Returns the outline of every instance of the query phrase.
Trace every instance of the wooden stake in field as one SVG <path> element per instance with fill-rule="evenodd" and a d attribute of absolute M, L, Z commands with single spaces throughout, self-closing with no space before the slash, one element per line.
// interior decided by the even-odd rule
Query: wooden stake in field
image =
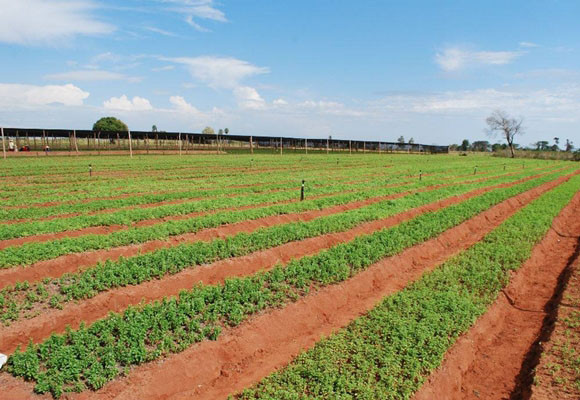
<path fill-rule="evenodd" d="M 128 134 L 129 142 L 130 158 L 134 157 L 133 156 L 132 148 L 132 144 L 131 133 L 129 129 Z"/>
<path fill-rule="evenodd" d="M 5 128 L 1 127 L 0 128 L 2 139 L 3 157 L 5 160 L 6 158 L 6 153 L 5 142 L 4 129 Z"/>
<path fill-rule="evenodd" d="M 77 154 L 77 156 L 79 152 L 77 139 L 76 134 L 76 130 L 73 130 L 73 137 L 75 148 L 75 150 Z"/>

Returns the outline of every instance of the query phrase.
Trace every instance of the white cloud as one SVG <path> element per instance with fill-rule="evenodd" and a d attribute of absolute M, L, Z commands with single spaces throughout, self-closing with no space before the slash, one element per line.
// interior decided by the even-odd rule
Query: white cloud
<path fill-rule="evenodd" d="M 318 101 L 308 100 L 301 103 L 297 104 L 298 109 L 299 108 L 312 110 L 322 114 L 327 114 L 331 115 L 342 116 L 357 117 L 366 115 L 367 113 L 364 111 L 357 110 L 346 107 L 344 104 L 338 102 L 330 101 Z"/>
<path fill-rule="evenodd" d="M 202 113 L 195 107 L 187 102 L 183 97 L 179 96 L 171 96 L 169 99 L 170 103 L 174 105 L 177 111 L 181 112 L 194 114 L 197 115 L 201 115 Z"/>
<path fill-rule="evenodd" d="M 163 60 L 185 65 L 193 77 L 213 88 L 227 88 L 232 89 L 238 87 L 242 80 L 249 77 L 260 74 L 268 73 L 270 69 L 263 67 L 259 67 L 245 61 L 230 57 L 201 56 L 197 57 L 162 58 Z"/>
<path fill-rule="evenodd" d="M 531 48 L 539 47 L 540 45 L 537 44 L 532 42 L 523 41 L 519 43 L 519 45 L 520 47 Z"/>
<path fill-rule="evenodd" d="M 90 94 L 71 84 L 61 85 L 52 85 L 40 86 L 20 84 L 4 84 L 0 83 L 0 107 L 7 109 L 30 108 L 54 104 L 60 104 L 68 106 L 77 106 L 82 105 L 84 101 Z"/>
<path fill-rule="evenodd" d="M 215 6 L 215 2 L 212 0 L 165 0 L 163 2 L 177 4 L 169 9 L 184 15 L 186 23 L 193 27 L 200 32 L 209 32 L 209 29 L 202 26 L 195 19 L 201 19 L 214 21 L 224 23 L 228 21 L 224 13 Z"/>
<path fill-rule="evenodd" d="M 98 35 L 112 32 L 115 28 L 108 24 L 99 21 L 92 15 L 96 5 L 90 0 L 73 0 L 69 1 L 59 0 L 44 1 L 40 0 L 0 0 L 0 13 L 1 17 L 0 30 L 0 42 L 28 45 L 35 44 L 46 44 L 53 45 L 71 38 L 77 35 Z"/>
<path fill-rule="evenodd" d="M 165 71 L 173 70 L 175 67 L 172 65 L 165 65 L 167 66 L 156 67 L 152 68 L 152 71 L 156 72 Z"/>
<path fill-rule="evenodd" d="M 177 37 L 178 35 L 172 32 L 164 30 L 159 28 L 153 27 L 145 27 L 145 29 L 151 32 L 157 33 L 164 36 L 173 37 Z"/>
<path fill-rule="evenodd" d="M 200 25 L 195 21 L 194 21 L 192 16 L 191 15 L 187 15 L 185 19 L 186 23 L 196 29 L 197 31 L 202 32 L 210 32 L 210 30 Z"/>
<path fill-rule="evenodd" d="M 280 98 L 273 100 L 273 105 L 278 106 L 283 106 L 288 104 L 289 103 L 285 100 L 281 98 Z"/>
<path fill-rule="evenodd" d="M 141 78 L 128 76 L 120 73 L 95 69 L 91 69 L 87 70 L 78 70 L 46 75 L 43 77 L 48 80 L 65 81 L 106 81 L 125 80 L 131 82 L 137 82 L 141 81 Z"/>
<path fill-rule="evenodd" d="M 512 62 L 524 53 L 521 51 L 476 51 L 464 50 L 457 47 L 449 47 L 435 55 L 435 61 L 439 66 L 442 69 L 447 72 L 451 72 L 458 71 L 467 67 L 485 65 L 504 65 Z"/>
<path fill-rule="evenodd" d="M 246 109 L 251 109 L 255 110 L 264 109 L 266 105 L 265 101 L 260 95 L 255 88 L 245 86 L 234 88 L 234 96 L 236 97 L 239 107 Z"/>
<path fill-rule="evenodd" d="M 123 111 L 143 111 L 152 110 L 153 108 L 149 101 L 144 98 L 136 96 L 131 100 L 125 94 L 120 97 L 112 97 L 104 102 L 103 105 L 104 109 Z"/>
<path fill-rule="evenodd" d="M 504 109 L 508 112 L 537 117 L 553 117 L 572 114 L 577 116 L 580 111 L 580 85 L 567 85 L 562 87 L 538 90 L 499 90 L 494 88 L 460 91 L 450 91 L 439 93 L 411 94 L 402 94 L 390 95 L 372 104 L 371 108 L 377 113 L 391 112 L 399 113 L 442 114 L 453 115 L 476 116 L 488 113 L 492 110 L 499 108 Z"/>

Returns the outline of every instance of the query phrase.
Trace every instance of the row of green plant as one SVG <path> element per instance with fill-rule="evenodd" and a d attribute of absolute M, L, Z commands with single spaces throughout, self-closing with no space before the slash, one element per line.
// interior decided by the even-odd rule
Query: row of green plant
<path fill-rule="evenodd" d="M 8 360 L 7 370 L 14 375 L 35 382 L 35 391 L 39 393 L 51 392 L 56 399 L 67 391 L 78 391 L 101 388 L 105 383 L 128 371 L 128 367 L 157 359 L 170 353 L 182 351 L 193 343 L 209 339 L 216 339 L 224 327 L 237 325 L 258 311 L 286 304 L 322 287 L 344 281 L 382 258 L 394 255 L 407 248 L 429 239 L 525 189 L 529 183 L 505 189 L 497 189 L 459 204 L 403 222 L 395 227 L 359 237 L 348 243 L 338 245 L 315 255 L 291 261 L 286 267 L 278 266 L 272 270 L 243 278 L 228 279 L 223 285 L 199 285 L 191 290 L 181 292 L 177 298 L 169 298 L 149 304 L 129 307 L 123 314 L 112 313 L 106 318 L 87 326 L 83 325 L 77 330 L 68 329 L 65 334 L 53 335 L 41 344 L 30 343 L 25 351 L 16 350 Z"/>
<path fill-rule="evenodd" d="M 446 352 L 461 334 L 469 329 L 497 297 L 498 293 L 508 283 L 511 271 L 517 270 L 530 255 L 533 247 L 544 235 L 551 225 L 553 219 L 580 189 L 580 177 L 576 177 L 540 197 L 508 219 L 478 243 L 397 294 L 387 298 L 366 315 L 352 322 L 348 327 L 317 343 L 314 348 L 300 355 L 286 368 L 269 376 L 252 388 L 244 391 L 235 397 L 241 399 L 359 398 L 366 399 L 409 399 L 434 369 L 440 365 Z"/>
<path fill-rule="evenodd" d="M 53 201 L 61 201 L 87 199 L 93 198 L 98 196 L 103 197 L 119 194 L 141 193 L 145 187 L 148 192 L 172 189 L 177 190 L 182 189 L 185 181 L 190 186 L 198 187 L 204 185 L 226 186 L 230 183 L 236 183 L 242 179 L 246 182 L 253 183 L 268 182 L 272 183 L 290 178 L 299 179 L 320 179 L 344 176 L 365 176 L 372 172 L 377 173 L 377 169 L 373 170 L 366 166 L 352 166 L 348 169 L 344 166 L 323 171 L 312 169 L 295 168 L 287 169 L 264 170 L 252 167 L 252 160 L 249 167 L 234 171 L 215 173 L 223 169 L 208 168 L 208 172 L 198 176 L 185 173 L 181 169 L 173 177 L 163 174 L 158 176 L 146 173 L 147 169 L 137 175 L 127 175 L 125 171 L 105 177 L 99 175 L 88 178 L 88 169 L 85 173 L 86 177 L 63 178 L 58 182 L 38 183 L 27 182 L 24 186 L 15 181 L 13 186 L 7 185 L 3 186 L 2 193 L 14 194 L 18 199 L 29 200 L 30 204 Z M 6 205 L 17 205 L 23 204 L 13 200 Z"/>
<path fill-rule="evenodd" d="M 108 213 L 103 213 L 92 215 L 80 215 L 67 218 L 44 220 L 37 220 L 6 225 L 1 225 L 0 240 L 10 239 L 45 233 L 55 233 L 69 231 L 98 226 L 123 225 L 129 226 L 134 223 L 144 220 L 162 218 L 235 207 L 240 207 L 285 201 L 297 199 L 299 186 L 295 185 L 294 190 L 288 190 L 259 193 L 252 193 L 241 196 L 230 197 L 226 195 L 227 191 L 221 190 L 223 195 L 214 194 L 211 198 L 195 199 L 177 204 L 169 204 L 148 208 L 135 208 L 118 210 Z M 309 197 L 323 195 L 330 195 L 359 190 L 367 192 L 371 191 L 366 184 L 338 184 L 316 187 L 308 187 L 305 194 Z"/>
<path fill-rule="evenodd" d="M 134 196 L 116 199 L 98 198 L 103 197 L 100 191 L 91 190 L 94 201 L 78 203 L 67 203 L 46 207 L 31 207 L 7 210 L 0 210 L 0 219 L 6 220 L 11 219 L 36 218 L 71 213 L 85 213 L 107 209 L 155 203 L 163 201 L 193 198 L 213 197 L 221 195 L 250 194 L 279 189 L 288 189 L 296 186 L 298 182 L 289 180 L 287 175 L 261 176 L 251 177 L 246 174 L 244 178 L 244 185 L 256 184 L 255 186 L 243 187 L 234 187 L 239 184 L 241 176 L 231 176 L 226 180 L 215 181 L 211 180 L 205 180 L 198 182 L 187 181 L 185 186 L 182 179 L 178 185 L 172 185 L 165 181 L 158 188 L 157 193 L 149 194 L 143 194 L 143 185 L 139 186 Z M 333 174 L 326 180 L 306 174 L 305 179 L 309 180 L 309 186 L 327 185 L 359 177 L 361 176 L 355 173 L 344 176 Z M 19 193 L 12 202 L 17 201 L 21 204 L 26 204 L 26 197 Z M 29 196 L 39 196 L 38 187 L 34 186 Z M 156 191 L 149 184 L 147 191 Z"/>
<path fill-rule="evenodd" d="M 237 257 L 291 242 L 330 233 L 343 232 L 363 223 L 385 218 L 413 208 L 467 192 L 473 188 L 462 186 L 455 186 L 432 191 L 419 193 L 399 199 L 383 201 L 354 210 L 322 217 L 306 222 L 295 222 L 259 229 L 251 233 L 242 233 L 223 239 L 218 239 L 208 242 L 196 242 L 158 250 L 154 252 L 114 261 L 109 260 L 77 273 L 69 273 L 58 279 L 46 279 L 37 284 L 20 283 L 0 290 L 0 321 L 7 323 L 23 318 L 35 316 L 35 311 L 39 306 L 62 307 L 63 303 L 73 300 L 90 298 L 103 291 L 129 285 L 135 285 L 151 280 L 178 273 L 184 269 L 233 257 Z"/>
<path fill-rule="evenodd" d="M 428 170 L 432 173 L 457 174 L 461 171 L 471 171 L 475 163 L 482 170 L 501 170 L 502 161 L 490 162 L 490 158 L 475 158 L 468 161 L 449 157 L 417 157 L 413 156 L 401 157 L 364 157 L 364 163 L 357 157 L 341 157 L 339 166 L 334 166 L 334 158 L 314 157 L 306 157 L 298 163 L 295 157 L 283 160 L 263 156 L 254 158 L 244 157 L 227 158 L 213 157 L 211 164 L 196 158 L 193 165 L 207 166 L 207 174 L 199 176 L 197 180 L 202 182 L 215 180 L 216 172 L 225 171 L 223 184 L 227 184 L 229 177 L 245 181 L 254 177 L 266 180 L 270 176 L 279 176 L 283 179 L 302 179 L 306 176 L 310 179 L 331 174 L 353 174 L 353 170 L 360 170 L 359 174 L 375 173 L 384 169 L 385 165 L 390 165 L 389 171 L 396 175 L 403 171 L 417 173 L 419 169 Z M 186 158 L 170 163 L 165 162 L 161 164 L 166 171 L 176 171 L 178 179 L 168 181 L 163 179 L 163 175 L 156 176 L 145 173 L 150 169 L 155 169 L 159 159 L 149 157 L 145 160 L 155 160 L 151 163 L 135 159 L 130 162 L 115 164 L 111 169 L 123 172 L 118 175 L 112 175 L 105 181 L 102 176 L 85 177 L 87 181 L 78 181 L 76 176 L 58 184 L 51 183 L 43 184 L 39 182 L 33 185 L 20 185 L 17 181 L 11 191 L 5 192 L 9 185 L 4 185 L 0 190 L 0 198 L 7 192 L 12 196 L 4 205 L 14 205 L 85 199 L 97 196 L 106 197 L 118 194 L 147 192 L 164 190 L 168 188 L 180 189 L 185 181 L 194 183 L 187 173 L 180 172 L 193 164 Z M 94 164 L 96 170 L 103 168 L 102 164 L 113 158 L 87 158 L 78 159 L 82 166 L 75 169 L 88 173 L 86 166 L 81 159 Z M 43 160 L 33 165 L 32 171 L 46 173 L 47 165 L 53 160 Z M 297 164 L 300 169 L 269 171 L 267 175 L 258 173 L 272 166 L 279 167 L 293 166 Z M 32 160 L 20 160 L 16 170 L 19 174 L 29 164 Z M 520 166 L 507 162 L 508 171 Z M 62 164 L 68 160 L 59 159 L 58 171 L 62 170 Z M 136 171 L 132 176 L 125 176 L 126 171 Z M 50 197 L 44 196 L 45 190 L 54 194 Z M 535 163 L 542 166 L 547 163 Z M 217 180 L 217 184 L 221 185 L 221 181 Z M 211 159 L 204 156 L 203 160 Z"/>
<path fill-rule="evenodd" d="M 157 203 L 179 200 L 190 200 L 212 199 L 218 197 L 228 197 L 259 194 L 267 192 L 296 189 L 300 182 L 287 182 L 266 183 L 258 186 L 239 187 L 217 186 L 183 190 L 183 184 L 180 191 L 166 191 L 150 194 L 141 193 L 133 196 L 120 198 L 99 198 L 89 202 L 73 203 L 67 203 L 44 207 L 32 207 L 0 210 L 0 220 L 6 220 L 33 219 L 66 214 L 86 214 L 98 211 L 108 210 L 117 211 L 122 208 L 144 205 L 149 205 L 153 206 Z M 329 185 L 328 181 L 325 186 L 332 186 L 350 178 L 334 178 Z M 313 188 L 324 186 L 311 181 L 308 187 Z"/>
<path fill-rule="evenodd" d="M 125 245 L 143 243 L 147 241 L 164 239 L 177 235 L 197 232 L 203 229 L 212 228 L 246 220 L 252 220 L 269 216 L 301 212 L 311 210 L 322 209 L 355 201 L 400 193 L 410 189 L 421 187 L 422 183 L 418 182 L 409 185 L 348 193 L 288 204 L 274 205 L 237 211 L 225 211 L 188 219 L 169 221 L 145 227 L 139 227 L 118 231 L 105 235 L 94 234 L 41 242 L 32 242 L 6 248 L 0 251 L 0 268 L 7 268 L 18 265 L 28 265 L 38 261 L 52 259 L 67 254 L 84 252 L 85 251 L 103 249 Z M 465 184 L 458 184 L 466 189 L 482 187 L 512 181 L 514 176 L 501 176 L 488 181 Z M 561 175 L 566 171 L 560 171 L 546 175 L 547 178 Z"/>

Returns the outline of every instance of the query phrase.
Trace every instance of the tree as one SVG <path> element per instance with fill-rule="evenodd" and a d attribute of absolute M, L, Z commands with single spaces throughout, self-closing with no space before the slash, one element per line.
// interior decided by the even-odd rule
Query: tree
<path fill-rule="evenodd" d="M 219 129 L 218 131 L 218 135 L 223 135 L 224 132 L 223 129 Z"/>
<path fill-rule="evenodd" d="M 523 134 L 523 118 L 518 119 L 512 118 L 505 112 L 501 110 L 495 110 L 486 120 L 488 127 L 488 135 L 494 135 L 498 132 L 503 136 L 509 146 L 512 158 L 515 158 L 515 153 L 513 143 L 515 135 Z"/>
<path fill-rule="evenodd" d="M 449 150 L 452 151 L 456 151 L 459 147 L 459 145 L 457 144 L 452 144 L 449 146 Z"/>
<path fill-rule="evenodd" d="M 93 124 L 93 131 L 108 132 L 124 132 L 128 131 L 128 127 L 125 123 L 118 119 L 114 117 L 103 117 Z"/>
<path fill-rule="evenodd" d="M 470 145 L 470 144 L 469 140 L 465 139 L 462 142 L 461 146 L 461 150 L 463 151 L 467 151 L 469 149 Z"/>
<path fill-rule="evenodd" d="M 225 128 L 224 132 L 226 135 L 229 134 L 229 129 L 227 128 Z"/>
<path fill-rule="evenodd" d="M 202 134 L 211 135 L 215 134 L 215 133 L 214 129 L 208 126 L 207 126 L 202 130 Z"/>
<path fill-rule="evenodd" d="M 569 152 L 570 152 L 574 149 L 573 142 L 568 139 L 566 139 L 566 150 L 564 151 Z"/>
<path fill-rule="evenodd" d="M 539 141 L 533 144 L 536 146 L 536 151 L 545 151 L 549 149 L 549 145 L 548 147 L 549 142 L 547 141 Z"/>
<path fill-rule="evenodd" d="M 473 151 L 476 151 L 485 152 L 489 151 L 490 143 L 487 141 L 475 141 L 474 143 L 473 141 L 472 147 Z"/>
<path fill-rule="evenodd" d="M 414 139 L 415 138 L 411 137 L 408 142 L 410 144 L 414 144 Z"/>
<path fill-rule="evenodd" d="M 158 129 L 156 125 L 153 125 L 151 131 L 154 132 L 158 132 Z"/>
<path fill-rule="evenodd" d="M 404 136 L 402 134 L 397 140 L 399 144 L 404 144 L 405 142 Z"/>

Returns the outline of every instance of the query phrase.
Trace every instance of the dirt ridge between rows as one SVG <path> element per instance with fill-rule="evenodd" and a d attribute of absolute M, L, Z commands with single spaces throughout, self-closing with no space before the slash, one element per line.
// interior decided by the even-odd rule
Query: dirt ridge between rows
<path fill-rule="evenodd" d="M 211 215 L 220 212 L 237 211 L 265 207 L 269 206 L 296 203 L 298 199 L 292 199 L 276 202 L 266 202 L 241 206 L 226 207 L 204 211 L 198 211 L 186 214 L 169 215 L 164 217 L 146 219 L 134 222 L 130 225 L 102 225 L 89 227 L 73 230 L 64 231 L 53 233 L 46 233 L 10 239 L 0 240 L 0 250 L 10 247 L 36 242 L 44 242 L 66 238 L 72 238 L 90 235 L 104 235 L 133 228 L 150 226 L 170 221 L 178 221 L 207 215 Z M 310 199 L 316 199 L 341 194 L 348 193 L 351 191 L 343 191 L 339 193 L 328 193 L 310 197 Z M 194 202 L 202 199 L 198 198 L 196 199 L 190 199 L 186 202 Z M 204 198 L 203 200 L 210 200 L 213 198 Z M 145 209 L 150 207 L 141 207 Z"/>
<path fill-rule="evenodd" d="M 4 269 L 0 269 L 0 289 L 22 281 L 35 282 L 48 277 L 57 278 L 68 272 L 74 272 L 107 260 L 117 260 L 121 257 L 130 257 L 138 254 L 142 254 L 188 242 L 226 237 L 242 232 L 251 232 L 260 228 L 297 221 L 305 221 L 366 206 L 381 201 L 403 197 L 413 192 L 412 190 L 392 195 L 382 196 L 335 206 L 319 210 L 314 210 L 297 213 L 270 216 L 253 220 L 247 220 L 214 228 L 205 229 L 196 233 L 190 233 L 173 236 L 164 240 L 154 240 L 138 244 L 121 246 L 111 248 L 64 255 L 53 259 L 40 261 L 29 266 L 18 266 Z M 520 183 L 545 175 L 545 173 L 528 177 L 512 182 L 491 186 L 487 189 L 510 186 Z M 419 191 L 426 192 L 455 184 L 440 184 L 429 186 Z"/>
<path fill-rule="evenodd" d="M 101 391 L 69 396 L 74 399 L 191 399 L 208 399 L 223 398 L 255 383 L 275 370 L 284 366 L 298 354 L 314 345 L 322 336 L 326 336 L 346 326 L 349 322 L 370 310 L 387 295 L 393 294 L 452 256 L 478 242 L 488 233 L 532 200 L 570 178 L 569 175 L 547 183 L 504 201 L 434 238 L 404 251 L 396 256 L 384 259 L 343 283 L 324 288 L 280 309 L 271 310 L 254 317 L 235 328 L 226 330 L 216 341 L 206 341 L 193 346 L 181 353 L 172 355 L 162 360 L 133 368 L 129 375 L 108 384 Z M 204 366 L 197 369 L 191 365 Z"/>
<path fill-rule="evenodd" d="M 532 378 L 531 366 L 525 364 L 527 353 L 533 346 L 540 334 L 544 318 L 554 305 L 549 302 L 556 293 L 559 277 L 569 264 L 577 249 L 580 232 L 580 191 L 553 221 L 552 227 L 567 227 L 563 229 L 550 229 L 544 238 L 534 248 L 530 257 L 512 277 L 504 292 L 515 302 L 514 306 L 502 292 L 496 300 L 469 330 L 459 338 L 447 353 L 442 363 L 415 395 L 413 400 L 426 400 L 438 398 L 453 399 L 524 399 L 529 397 L 529 383 L 521 382 Z M 559 231 L 568 232 L 565 236 L 558 235 Z"/>
<path fill-rule="evenodd" d="M 5 353 L 10 353 L 19 345 L 24 346 L 31 340 L 37 342 L 53 333 L 64 332 L 66 325 L 77 328 L 81 322 L 90 323 L 106 316 L 110 311 L 119 312 L 142 301 L 148 302 L 179 294 L 179 290 L 188 289 L 199 283 L 214 284 L 223 282 L 226 278 L 245 276 L 264 270 L 272 269 L 277 263 L 285 264 L 292 259 L 314 254 L 338 244 L 350 241 L 361 235 L 368 234 L 390 227 L 428 212 L 432 212 L 464 201 L 492 190 L 492 187 L 475 190 L 408 210 L 383 219 L 367 222 L 343 232 L 331 233 L 288 243 L 244 256 L 221 260 L 211 264 L 186 269 L 177 274 L 146 282 L 139 285 L 112 289 L 77 304 L 69 303 L 61 310 L 48 309 L 42 310 L 39 316 L 27 320 L 17 321 L 6 328 L 0 327 L 0 348 Z"/>

